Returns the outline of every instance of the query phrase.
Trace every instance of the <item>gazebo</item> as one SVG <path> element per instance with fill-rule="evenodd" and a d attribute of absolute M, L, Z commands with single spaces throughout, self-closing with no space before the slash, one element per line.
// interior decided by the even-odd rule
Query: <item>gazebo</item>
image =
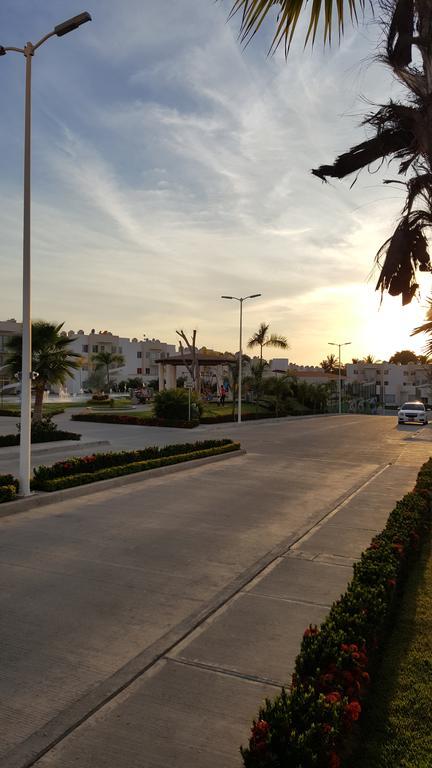
<path fill-rule="evenodd" d="M 157 361 L 159 374 L 159 391 L 166 389 L 173 389 L 176 387 L 177 375 L 177 367 L 185 367 L 192 364 L 193 360 L 190 350 L 185 349 L 183 353 L 162 357 Z M 210 367 L 214 370 L 218 391 L 223 381 L 223 369 L 224 365 L 231 364 L 236 362 L 236 356 L 229 353 L 220 353 L 208 350 L 197 350 L 196 357 L 200 370 L 206 367 Z"/>

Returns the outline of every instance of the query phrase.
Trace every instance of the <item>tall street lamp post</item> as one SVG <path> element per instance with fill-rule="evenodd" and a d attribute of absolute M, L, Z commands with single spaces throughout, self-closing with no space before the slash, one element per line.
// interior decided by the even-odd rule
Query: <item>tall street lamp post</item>
<path fill-rule="evenodd" d="M 31 87 L 32 59 L 37 49 L 50 38 L 54 36 L 60 37 L 76 29 L 83 24 L 92 20 L 89 12 L 84 12 L 58 25 L 35 44 L 27 42 L 24 48 L 0 46 L 0 57 L 9 52 L 16 52 L 24 55 L 26 62 L 25 102 L 24 175 L 23 256 L 23 303 L 22 344 L 21 402 L 20 451 L 20 466 L 19 471 L 20 493 L 24 496 L 30 495 L 31 449 L 31 382 L 35 377 L 31 370 L 32 366 L 31 309 Z"/>
<path fill-rule="evenodd" d="M 350 343 L 352 342 L 338 343 L 329 342 L 328 344 L 334 346 L 338 346 L 338 367 L 339 371 L 338 376 L 338 390 L 339 412 L 338 410 L 340 416 L 342 412 L 341 382 L 341 347 L 352 344 Z"/>
<path fill-rule="evenodd" d="M 239 301 L 240 307 L 240 323 L 239 346 L 239 366 L 238 389 L 238 423 L 242 422 L 241 421 L 241 407 L 242 385 L 242 312 L 243 302 L 248 299 L 252 299 L 261 296 L 260 292 L 259 294 L 255 294 L 244 297 L 225 296 L 221 296 L 221 298 L 226 299 L 235 300 Z"/>

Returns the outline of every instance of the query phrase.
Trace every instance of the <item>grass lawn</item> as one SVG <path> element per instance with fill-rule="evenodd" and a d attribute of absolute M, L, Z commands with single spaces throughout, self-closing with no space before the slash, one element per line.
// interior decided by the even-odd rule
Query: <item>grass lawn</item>
<path fill-rule="evenodd" d="M 349 761 L 350 768 L 431 768 L 432 763 L 432 566 L 431 535 L 410 575 L 393 629 L 389 636 L 382 667 L 371 692 L 371 699 L 365 715 L 360 738 L 355 757 Z"/>
<path fill-rule="evenodd" d="M 223 404 L 223 406 L 216 403 L 203 403 L 203 416 L 232 416 L 232 403 Z M 248 403 L 242 403 L 242 414 L 257 413 L 266 413 L 270 414 L 268 410 L 256 405 Z M 237 402 L 236 404 L 235 413 L 237 413 Z"/>

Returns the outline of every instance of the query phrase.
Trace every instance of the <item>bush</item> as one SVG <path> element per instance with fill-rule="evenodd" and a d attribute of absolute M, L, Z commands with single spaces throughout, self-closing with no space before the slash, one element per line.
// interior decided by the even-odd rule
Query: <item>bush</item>
<path fill-rule="evenodd" d="M 305 631 L 295 666 L 290 692 L 284 691 L 273 700 L 267 700 L 252 727 L 248 748 L 241 750 L 245 767 L 250 768 L 281 768 L 285 766 L 308 768 L 337 768 L 341 765 L 340 752 L 347 752 L 348 736 L 361 714 L 363 700 L 367 697 L 371 676 L 378 661 L 388 626 L 396 606 L 398 593 L 406 575 L 411 559 L 418 549 L 420 538 L 430 520 L 430 498 L 432 494 L 432 459 L 421 468 L 414 492 L 406 495 L 393 510 L 383 531 L 373 539 L 370 546 L 355 565 L 353 578 L 344 594 L 334 603 L 321 627 L 309 626 Z"/>
<path fill-rule="evenodd" d="M 0 485 L 0 503 L 10 502 L 16 498 L 17 492 L 15 485 Z"/>
<path fill-rule="evenodd" d="M 6 475 L 0 475 L 0 503 L 7 502 L 15 499 L 19 488 L 19 481 L 10 474 Z"/>
<path fill-rule="evenodd" d="M 164 390 L 155 394 L 154 399 L 154 413 L 157 418 L 166 419 L 187 420 L 189 411 L 189 394 L 187 390 L 183 388 Z M 194 392 L 190 392 L 191 402 L 191 418 L 195 419 L 201 415 L 202 411 L 202 405 Z"/>
<path fill-rule="evenodd" d="M 81 421 L 103 423 L 108 423 L 128 425 L 169 427 L 180 428 L 193 428 L 199 425 L 197 418 L 190 421 L 184 421 L 176 419 L 170 419 L 150 418 L 129 415 L 115 414 L 83 413 L 71 415 L 71 419 L 75 421 Z"/>
<path fill-rule="evenodd" d="M 113 464 L 109 463 L 110 454 L 104 454 L 92 456 L 82 458 L 73 458 L 66 462 L 60 462 L 50 467 L 40 467 L 34 471 L 34 479 L 32 483 L 32 488 L 37 490 L 52 491 L 135 473 L 219 454 L 239 450 L 241 444 L 228 440 L 221 441 L 208 441 L 202 444 L 178 446 L 169 446 L 164 449 L 160 449 L 158 457 L 115 464 L 120 461 L 122 454 L 114 454 Z M 156 456 L 158 452 L 157 448 L 134 452 L 143 455 L 149 450 Z M 125 458 L 131 458 L 133 452 L 125 452 Z M 100 463 L 104 459 L 107 463 L 104 468 Z M 210 443 L 219 444 L 210 447 Z M 198 447 L 209 444 L 206 448 Z M 177 447 L 177 454 L 173 451 Z"/>
<path fill-rule="evenodd" d="M 31 424 L 31 443 L 39 443 L 66 440 L 81 440 L 81 434 L 59 430 L 53 421 L 51 414 L 43 417 L 40 421 Z M 18 434 L 0 435 L 0 447 L 20 445 L 20 424 L 17 424 Z"/>
<path fill-rule="evenodd" d="M 106 402 L 110 399 L 108 394 L 98 394 L 94 393 L 89 401 L 88 400 L 89 404 L 102 402 Z"/>

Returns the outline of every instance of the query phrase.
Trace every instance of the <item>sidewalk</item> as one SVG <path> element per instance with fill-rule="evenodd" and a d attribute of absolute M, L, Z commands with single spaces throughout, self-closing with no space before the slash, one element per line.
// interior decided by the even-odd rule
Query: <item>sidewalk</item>
<path fill-rule="evenodd" d="M 375 533 L 382 529 L 396 501 L 413 487 L 419 467 L 431 454 L 427 441 L 409 441 L 396 463 L 380 467 L 350 496 L 325 512 L 322 520 L 274 553 L 258 575 L 240 586 L 233 596 L 220 602 L 213 614 L 171 647 L 167 646 L 156 662 L 149 663 L 147 670 L 34 764 L 39 768 L 149 768 L 239 768 L 241 764 L 238 747 L 247 743 L 250 724 L 263 698 L 277 694 L 281 685 L 289 681 L 304 629 L 310 623 L 319 623 L 350 580 L 353 564 Z"/>

